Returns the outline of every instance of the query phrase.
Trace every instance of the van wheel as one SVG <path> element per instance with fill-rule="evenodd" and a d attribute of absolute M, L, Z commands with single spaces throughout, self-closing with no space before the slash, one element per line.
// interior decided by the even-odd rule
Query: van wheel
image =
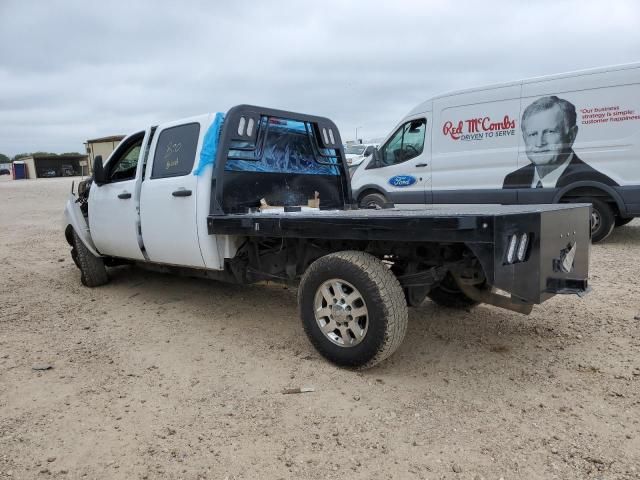
<path fill-rule="evenodd" d="M 621 227 L 628 224 L 629 223 L 635 218 L 633 217 L 626 218 L 618 216 L 617 216 L 615 220 L 615 227 Z"/>
<path fill-rule="evenodd" d="M 360 208 L 382 209 L 387 202 L 386 198 L 382 194 L 376 193 L 371 193 L 364 196 L 360 201 Z"/>
<path fill-rule="evenodd" d="M 572 203 L 592 203 L 591 227 L 592 243 L 597 243 L 608 237 L 611 233 L 615 225 L 615 216 L 613 210 L 608 203 L 597 198 L 583 197 L 571 200 Z"/>
<path fill-rule="evenodd" d="M 73 233 L 73 243 L 72 258 L 74 255 L 73 250 L 75 250 L 75 256 L 74 260 L 79 267 L 81 272 L 81 281 L 83 285 L 93 288 L 106 284 L 108 281 L 107 271 L 102 258 L 94 256 L 86 247 L 75 231 Z"/>
<path fill-rule="evenodd" d="M 306 334 L 318 352 L 330 361 L 340 366 L 368 368 L 386 359 L 398 348 L 405 336 L 408 320 L 408 310 L 400 283 L 388 267 L 375 257 L 367 253 L 356 251 L 344 251 L 327 255 L 316 260 L 306 271 L 301 281 L 298 296 L 300 314 Z"/>
<path fill-rule="evenodd" d="M 477 305 L 480 303 L 468 297 L 460 288 L 451 273 L 447 273 L 447 274 L 437 287 L 432 288 L 428 295 L 430 299 L 440 306 L 456 309 L 467 309 Z"/>

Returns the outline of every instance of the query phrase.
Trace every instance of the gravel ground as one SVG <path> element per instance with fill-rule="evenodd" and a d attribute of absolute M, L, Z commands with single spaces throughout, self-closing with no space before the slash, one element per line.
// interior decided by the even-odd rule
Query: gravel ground
<path fill-rule="evenodd" d="M 483 305 L 467 312 L 448 311 L 429 302 L 411 311 L 407 339 L 393 357 L 372 370 L 355 372 L 336 368 L 319 357 L 305 337 L 296 310 L 295 290 L 273 285 L 243 287 L 152 273 L 127 267 L 111 270 L 111 284 L 93 290 L 83 287 L 61 230 L 61 214 L 71 179 L 56 179 L 15 182 L 0 178 L 0 478 L 199 479 L 483 479 L 605 479 L 640 478 L 640 220 L 617 230 L 606 242 L 592 247 L 591 282 L 594 291 L 584 298 L 556 296 L 527 317 Z M 283 388 L 313 387 L 315 392 L 283 396 Z"/>

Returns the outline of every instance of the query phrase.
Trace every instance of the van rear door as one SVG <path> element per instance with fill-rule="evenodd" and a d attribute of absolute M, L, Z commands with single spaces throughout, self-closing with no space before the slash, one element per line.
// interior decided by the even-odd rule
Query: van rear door
<path fill-rule="evenodd" d="M 525 81 L 522 88 L 522 129 L 524 134 L 519 151 L 519 170 L 529 175 L 522 174 L 518 192 L 518 203 L 549 203 L 557 200 L 575 188 L 582 188 L 580 195 L 611 196 L 620 194 L 619 208 L 623 208 L 625 193 L 640 192 L 640 168 L 638 160 L 638 146 L 640 138 L 640 124 L 637 113 L 640 106 L 640 68 L 622 67 L 591 72 L 581 72 Z M 539 172 L 533 173 L 535 163 Z"/>

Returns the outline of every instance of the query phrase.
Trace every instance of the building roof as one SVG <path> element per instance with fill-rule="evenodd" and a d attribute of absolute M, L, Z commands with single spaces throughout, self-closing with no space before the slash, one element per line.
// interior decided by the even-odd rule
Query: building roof
<path fill-rule="evenodd" d="M 111 135 L 113 136 L 108 136 L 99 138 L 91 139 L 87 140 L 86 143 L 97 143 L 121 141 L 126 136 L 124 135 Z"/>
<path fill-rule="evenodd" d="M 61 155 L 41 154 L 34 154 L 23 158 L 33 158 L 38 160 L 41 159 L 65 160 L 79 159 L 80 160 L 88 158 L 88 155 L 83 154 L 73 155 L 59 154 Z"/>

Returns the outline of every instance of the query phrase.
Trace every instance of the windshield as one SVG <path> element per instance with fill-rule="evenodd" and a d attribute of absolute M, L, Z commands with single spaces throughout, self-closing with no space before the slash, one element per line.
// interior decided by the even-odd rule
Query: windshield
<path fill-rule="evenodd" d="M 345 154 L 350 154 L 361 155 L 364 153 L 366 146 L 364 145 L 352 145 L 347 147 L 345 150 Z"/>

